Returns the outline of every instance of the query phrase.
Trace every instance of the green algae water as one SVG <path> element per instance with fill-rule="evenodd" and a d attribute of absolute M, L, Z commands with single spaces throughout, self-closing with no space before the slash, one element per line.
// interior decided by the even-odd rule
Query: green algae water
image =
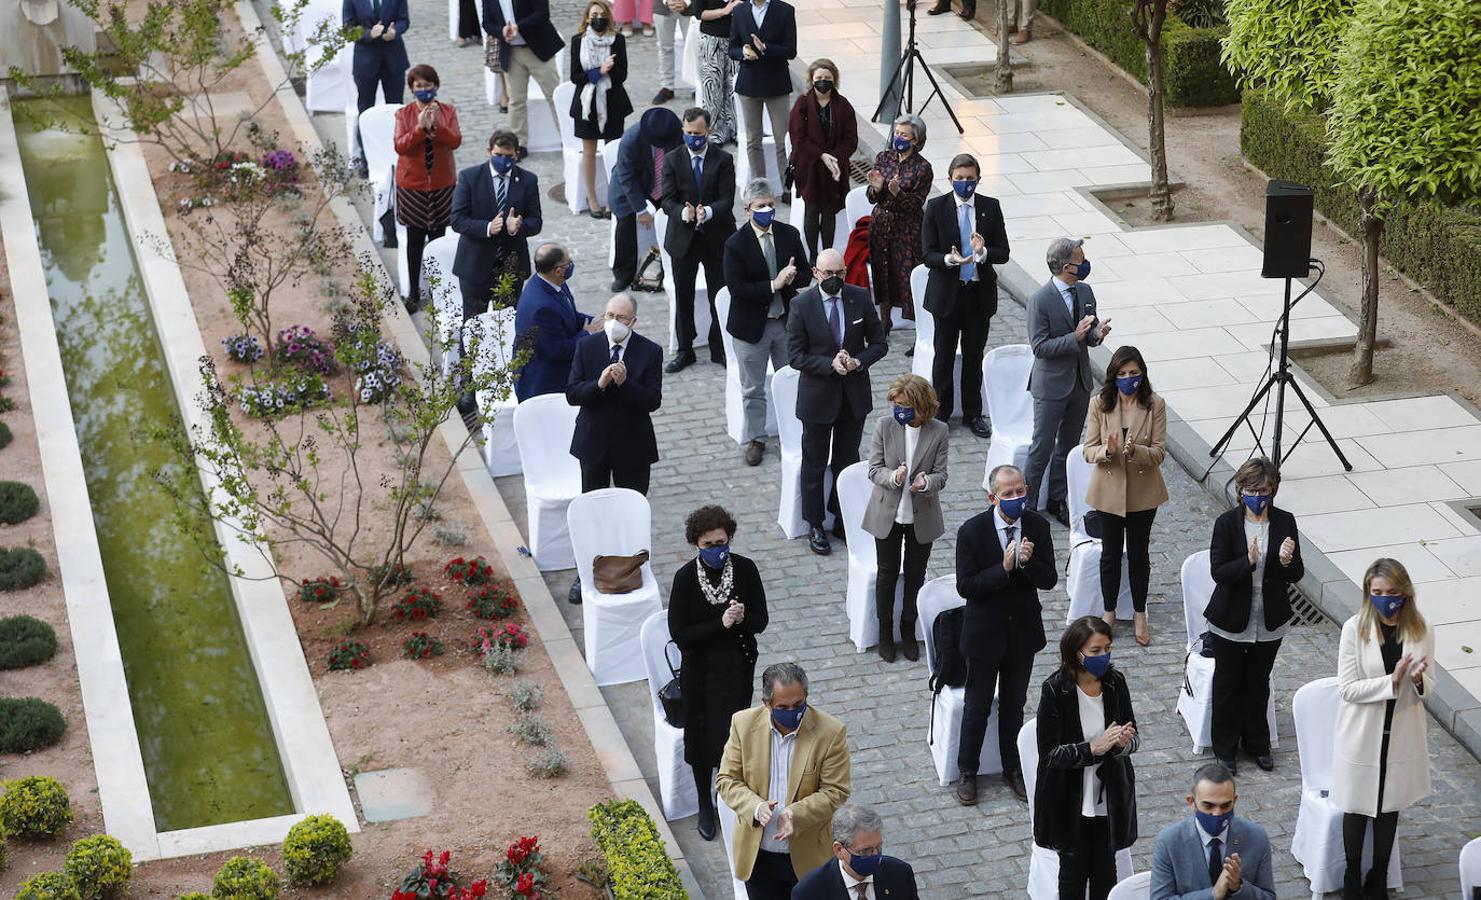
<path fill-rule="evenodd" d="M 293 813 L 294 808 L 226 575 L 206 567 L 193 541 L 176 529 L 174 503 L 155 483 L 155 473 L 174 464 L 169 449 L 142 436 L 155 427 L 178 427 L 175 398 L 100 138 L 39 126 L 19 112 L 27 102 L 18 103 L 16 127 L 99 544 L 157 829 L 169 831 Z M 91 122 L 91 103 L 85 96 L 69 102 L 65 112 Z M 94 754 L 108 754 L 108 746 L 93 746 Z M 209 534 L 211 525 L 203 520 L 197 526 Z"/>

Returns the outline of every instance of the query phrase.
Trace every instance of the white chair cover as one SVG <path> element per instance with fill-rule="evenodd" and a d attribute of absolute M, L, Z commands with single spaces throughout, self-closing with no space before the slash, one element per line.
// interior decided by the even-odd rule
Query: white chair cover
<path fill-rule="evenodd" d="M 384 236 L 381 220 L 387 211 L 394 209 L 395 192 L 394 173 L 396 162 L 394 146 L 395 115 L 402 105 L 382 103 L 371 107 L 359 114 L 360 134 L 374 203 L 372 228 L 374 241 L 382 241 Z M 398 238 L 404 238 L 404 228 L 398 227 Z"/>
<path fill-rule="evenodd" d="M 527 91 L 527 120 L 528 124 L 527 149 L 531 152 L 547 152 L 559 150 L 562 146 L 560 130 L 555 120 L 552 104 L 544 95 L 539 83 L 531 76 Z M 485 95 L 489 106 L 497 106 L 503 99 L 498 76 L 484 66 Z M 566 50 L 562 49 L 557 56 L 557 73 L 566 71 L 563 61 Z"/>
<path fill-rule="evenodd" d="M 1032 348 L 1026 344 L 1013 344 L 992 349 L 985 356 L 982 364 L 984 405 L 993 429 L 984 469 L 983 490 L 991 491 L 990 472 L 999 465 L 1010 464 L 1025 470 L 1033 431 L 1033 399 L 1027 388 L 1033 361 Z"/>
<path fill-rule="evenodd" d="M 663 609 L 657 583 L 647 562 L 642 566 L 642 586 L 627 594 L 606 594 L 598 591 L 592 574 L 594 557 L 601 555 L 631 556 L 651 548 L 651 511 L 645 496 L 628 488 L 605 488 L 577 495 L 566 508 L 571 545 L 581 583 L 584 641 L 586 662 L 598 687 L 619 684 L 647 678 L 639 635 L 645 619 Z"/>
<path fill-rule="evenodd" d="M 1342 890 L 1346 859 L 1342 835 L 1343 812 L 1328 797 L 1332 782 L 1336 716 L 1340 701 L 1337 678 L 1327 677 L 1308 682 L 1296 691 L 1292 703 L 1302 784 L 1302 794 L 1291 851 L 1310 883 L 1313 900 L 1320 900 L 1323 894 Z M 1396 840 L 1390 860 L 1387 883 L 1389 888 L 1402 889 L 1401 843 Z M 1363 867 L 1365 871 L 1371 863 L 1372 849 L 1371 825 L 1364 842 Z"/>
<path fill-rule="evenodd" d="M 675 58 L 677 62 L 679 80 L 690 86 L 699 85 L 698 64 L 698 17 L 691 17 L 686 19 L 688 26 L 684 33 L 683 47 L 679 47 L 678 38 L 680 29 L 676 28 Z M 700 99 L 696 93 L 695 101 L 698 106 Z"/>
<path fill-rule="evenodd" d="M 1030 837 L 1031 851 L 1027 892 L 1031 900 L 1059 900 L 1058 879 L 1059 862 L 1057 852 L 1040 846 Z M 1029 820 L 1032 827 L 1038 756 L 1036 718 L 1028 718 L 1016 738 L 1028 796 Z M 1115 854 L 1118 882 L 1132 878 L 1133 868 L 1130 848 L 1124 848 Z"/>
<path fill-rule="evenodd" d="M 738 443 L 743 443 L 744 413 L 742 391 L 738 367 L 734 350 L 735 339 L 725 327 L 730 307 L 730 295 L 728 287 L 723 287 L 716 293 L 716 313 L 721 324 L 722 343 L 726 353 L 725 407 L 727 434 Z M 766 435 L 777 435 L 777 419 L 774 407 L 768 401 L 766 415 Z M 775 370 L 768 361 L 768 373 L 765 377 L 765 386 L 769 400 L 771 381 Z"/>
<path fill-rule="evenodd" d="M 480 390 L 475 397 L 480 414 L 489 419 L 482 427 L 484 461 L 491 477 L 520 474 L 521 468 L 518 448 L 514 432 L 513 415 L 518 402 L 511 387 L 501 397 L 491 390 Z M 514 311 L 511 307 L 485 311 L 469 323 L 470 337 L 477 339 L 477 353 L 474 364 L 474 375 L 479 376 L 508 365 L 514 358 L 515 331 Z"/>
<path fill-rule="evenodd" d="M 576 564 L 568 528 L 567 507 L 581 492 L 579 463 L 569 452 L 578 410 L 568 404 L 563 394 L 546 394 L 529 398 L 516 406 L 513 419 L 526 496 L 529 550 L 539 569 L 545 571 L 574 568 Z"/>
<path fill-rule="evenodd" d="M 675 26 L 674 37 L 675 82 L 674 89 L 676 93 L 685 91 L 692 92 L 696 90 L 697 79 L 691 77 L 687 62 L 692 42 L 689 37 L 690 33 L 686 24 L 693 21 L 686 17 L 678 21 Z"/>
<path fill-rule="evenodd" d="M 1462 849 L 1459 858 L 1460 875 L 1463 900 L 1472 900 L 1475 891 L 1481 887 L 1481 837 L 1470 840 Z"/>
<path fill-rule="evenodd" d="M 581 176 L 583 141 L 574 135 L 575 120 L 570 113 L 570 107 L 577 88 L 568 80 L 564 80 L 555 88 L 553 100 L 560 131 L 563 159 L 563 176 L 566 187 L 567 206 L 574 215 L 588 210 L 585 181 Z M 603 165 L 595 167 L 598 207 L 607 207 L 608 173 Z M 599 151 L 602 144 L 599 140 Z"/>
<path fill-rule="evenodd" d="M 928 381 L 932 381 L 932 368 L 934 364 L 934 336 L 935 332 L 934 317 L 925 307 L 925 296 L 930 270 L 922 264 L 916 266 L 911 273 L 910 284 L 915 310 L 915 352 L 912 360 L 911 371 Z M 960 347 L 957 347 L 953 374 L 953 395 L 956 399 L 955 413 L 960 415 L 962 358 Z"/>
<path fill-rule="evenodd" d="M 429 241 L 424 248 L 421 278 L 430 291 L 432 304 L 436 311 L 436 339 L 443 375 L 449 374 L 459 358 L 463 316 L 462 298 L 457 278 L 452 271 L 460 236 L 450 230 L 441 237 Z"/>
<path fill-rule="evenodd" d="M 808 534 L 808 525 L 802 517 L 800 480 L 802 424 L 796 415 L 796 403 L 799 373 L 789 365 L 774 372 L 768 387 L 768 409 L 775 411 L 781 459 L 778 523 L 788 540 Z M 831 470 L 824 470 L 824 490 L 828 489 L 832 481 Z M 833 514 L 825 509 L 825 529 L 832 528 Z"/>
<path fill-rule="evenodd" d="M 928 726 L 928 741 L 940 784 L 946 786 L 958 780 L 960 773 L 957 760 L 960 745 L 961 721 L 964 707 L 965 689 L 947 687 L 933 697 Z M 955 575 L 947 575 L 930 580 L 922 587 L 917 600 L 928 672 L 936 672 L 938 653 L 934 640 L 933 625 L 936 617 L 946 610 L 963 606 L 966 602 L 957 592 Z M 998 699 L 995 695 L 979 761 L 978 774 L 996 774 L 1002 771 L 999 735 Z"/>
<path fill-rule="evenodd" d="M 846 195 L 846 201 L 843 226 L 839 233 L 840 241 L 839 246 L 846 245 L 847 239 L 860 218 L 866 215 L 872 215 L 873 204 L 867 199 L 867 186 L 858 186 L 850 190 Z"/>
<path fill-rule="evenodd" d="M 312 0 L 300 13 L 296 33 L 283 35 L 290 52 L 301 52 L 305 54 L 304 65 L 312 72 L 307 75 L 305 89 L 305 106 L 310 113 L 343 111 L 348 103 L 353 109 L 356 94 L 352 74 L 352 46 L 347 45 L 338 49 L 328 62 L 317 66 L 324 55 L 323 48 L 311 45 L 312 38 L 322 22 L 329 20 L 336 28 L 341 21 L 342 7 L 338 0 Z"/>
<path fill-rule="evenodd" d="M 849 564 L 846 603 L 850 637 L 860 653 L 879 643 L 879 632 L 875 601 L 877 578 L 877 562 L 874 537 L 862 528 L 862 519 L 872 495 L 873 485 L 868 478 L 868 461 L 862 461 L 846 467 L 839 477 L 838 493 L 845 531 Z M 893 619 L 895 640 L 901 638 L 901 615 L 903 607 L 903 572 L 896 585 Z M 918 617 L 915 630 L 919 640 L 921 624 Z"/>
<path fill-rule="evenodd" d="M 732 884 L 732 895 L 735 900 L 750 900 L 744 882 L 734 878 L 735 866 L 733 852 L 733 835 L 737 820 L 735 812 L 724 802 L 717 802 L 716 807 L 720 826 L 721 836 L 727 858 L 728 870 Z"/>
<path fill-rule="evenodd" d="M 672 261 L 664 245 L 668 219 L 663 210 L 654 213 L 655 244 L 660 248 L 661 258 L 665 274 L 664 291 L 668 299 L 669 311 L 669 350 L 674 353 L 679 349 L 678 338 L 678 307 Z M 695 349 L 707 345 L 711 321 L 708 299 L 708 292 L 703 267 L 696 273 L 694 297 L 694 319 L 696 334 L 693 344 Z"/>
<path fill-rule="evenodd" d="M 1141 872 L 1121 881 L 1113 887 L 1107 896 L 1107 900 L 1150 900 L 1150 872 Z"/>
<path fill-rule="evenodd" d="M 1082 445 L 1075 445 L 1066 458 L 1067 499 L 1071 524 L 1070 535 L 1071 549 L 1066 587 L 1069 598 L 1067 623 L 1086 615 L 1101 616 L 1104 612 L 1099 571 L 1102 541 L 1087 534 L 1084 527 L 1084 515 L 1090 508 L 1086 499 L 1092 467 L 1084 458 Z M 1130 620 L 1134 613 L 1129 582 L 1129 568 L 1124 551 L 1122 555 L 1121 582 L 1116 613 L 1118 619 Z M 1047 484 L 1047 476 L 1042 480 Z"/>
<path fill-rule="evenodd" d="M 448 0 L 447 7 L 449 40 L 456 41 L 459 37 L 457 32 L 460 15 L 459 0 Z"/>
<path fill-rule="evenodd" d="M 646 676 L 653 708 L 654 745 L 660 788 L 660 801 L 666 820 L 672 821 L 697 814 L 698 796 L 691 767 L 684 760 L 684 730 L 670 725 L 665 718 L 658 697 L 658 691 L 674 677 L 680 666 L 682 655 L 676 644 L 671 644 L 666 610 L 660 609 L 651 613 L 641 626 L 640 638 Z"/>

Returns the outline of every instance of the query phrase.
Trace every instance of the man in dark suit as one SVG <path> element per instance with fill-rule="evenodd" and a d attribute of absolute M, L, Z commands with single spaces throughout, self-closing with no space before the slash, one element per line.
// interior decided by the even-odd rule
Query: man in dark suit
<path fill-rule="evenodd" d="M 516 397 L 520 401 L 542 394 L 566 392 L 578 341 L 587 333 L 593 334 L 602 330 L 603 324 L 578 311 L 567 283 L 574 269 L 569 253 L 560 244 L 546 243 L 538 247 L 535 256 L 535 275 L 526 282 L 516 307 L 515 328 L 515 347 L 528 355 L 515 382 Z"/>
<path fill-rule="evenodd" d="M 883 822 L 878 813 L 870 807 L 849 803 L 835 811 L 832 822 L 833 858 L 808 874 L 793 889 L 790 900 L 919 900 L 912 866 L 902 860 L 883 855 Z"/>
<path fill-rule="evenodd" d="M 776 194 L 765 178 L 755 178 L 746 186 L 742 197 L 749 219 L 726 242 L 724 256 L 724 282 L 730 292 L 730 306 L 725 328 L 734 338 L 733 348 L 741 386 L 744 417 L 742 435 L 745 462 L 753 467 L 762 461 L 765 445 L 767 401 L 765 388 L 768 362 L 777 370 L 788 364 L 787 337 L 787 317 L 792 299 L 813 281 L 804 246 L 797 228 L 776 220 Z"/>
<path fill-rule="evenodd" d="M 962 805 L 975 805 L 978 796 L 977 771 L 994 695 L 998 703 L 998 725 L 1003 777 L 1020 801 L 1028 801 L 1016 744 L 1035 654 L 1046 645 L 1038 592 L 1052 589 L 1058 581 L 1052 539 L 1047 521 L 1026 506 L 1027 489 L 1022 471 L 1011 465 L 999 465 L 989 475 L 992 508 L 971 518 L 959 528 L 956 552 L 957 591 L 966 600 L 960 648 L 967 665 L 958 765 L 961 773 L 955 796 Z"/>
<path fill-rule="evenodd" d="M 766 174 L 763 146 L 764 128 L 762 120 L 763 106 L 770 119 L 775 138 L 776 170 L 779 177 L 786 167 L 785 135 L 788 131 L 792 86 L 789 63 L 796 56 L 797 30 L 794 7 L 783 0 L 751 0 L 737 4 L 731 15 L 731 32 L 727 54 L 739 63 L 734 90 L 738 98 L 747 133 L 746 152 L 751 174 L 760 177 Z"/>
<path fill-rule="evenodd" d="M 1029 383 L 1034 405 L 1034 425 L 1026 472 L 1030 508 L 1037 508 L 1041 484 L 1047 469 L 1048 485 L 1046 511 L 1069 528 L 1065 460 L 1069 451 L 1080 442 L 1093 383 L 1087 350 L 1100 344 L 1111 330 L 1110 320 L 1098 319 L 1093 291 L 1084 282 L 1091 270 L 1080 240 L 1063 238 L 1052 241 L 1045 256 L 1052 278 L 1031 297 L 1028 307 L 1028 338 L 1034 357 Z"/>
<path fill-rule="evenodd" d="M 662 167 L 667 155 L 682 147 L 682 128 L 678 115 L 664 107 L 654 107 L 644 112 L 639 122 L 627 128 L 619 144 L 617 161 L 613 169 L 609 194 L 610 205 L 615 221 L 613 291 L 625 291 L 631 287 L 638 265 L 638 224 L 650 229 L 654 223 L 650 210 L 657 210 L 662 199 Z"/>
<path fill-rule="evenodd" d="M 790 365 L 800 373 L 795 413 L 802 423 L 801 497 L 803 518 L 810 524 L 809 544 L 811 551 L 824 556 L 832 551 L 824 528 L 824 470 L 831 465 L 836 485 L 825 506 L 835 514 L 834 536 L 844 537 L 839 513 L 836 482 L 843 469 L 859 460 L 859 445 L 866 419 L 872 408 L 872 390 L 867 370 L 888 352 L 886 337 L 867 290 L 844 284 L 845 264 L 842 255 L 831 249 L 820 252 L 814 274 L 819 284 L 797 296 L 791 306 L 787 328 Z"/>
<path fill-rule="evenodd" d="M 546 98 L 554 118 L 553 92 L 562 79 L 561 73 L 557 72 L 554 57 L 564 46 L 564 41 L 551 22 L 548 0 L 482 0 L 482 27 L 488 35 L 499 38 L 500 61 L 508 83 L 509 128 L 517 137 L 518 156 L 522 159 L 527 154 L 528 124 L 528 83 L 533 76 Z"/>
<path fill-rule="evenodd" d="M 404 95 L 404 79 L 410 61 L 402 36 L 409 28 L 408 0 L 342 0 L 342 23 L 344 27 L 360 27 L 363 33 L 354 43 L 352 62 L 352 75 L 357 94 L 357 109 L 360 113 L 375 105 L 377 87 L 381 88 L 386 104 L 402 104 Z M 363 177 L 365 165 L 362 158 L 360 165 Z"/>
<path fill-rule="evenodd" d="M 979 438 L 990 438 L 991 428 L 982 411 L 982 366 L 992 317 L 997 311 L 998 297 L 994 265 L 1008 262 L 1009 246 L 999 201 L 975 192 L 981 175 L 978 161 L 969 154 L 958 154 L 950 164 L 953 193 L 934 198 L 926 204 L 922 230 L 923 259 L 930 272 L 923 304 L 935 319 L 934 356 L 931 379 L 940 403 L 937 418 L 948 422 L 953 408 L 953 376 L 958 343 L 961 348 L 961 405 L 963 421 Z"/>
<path fill-rule="evenodd" d="M 698 106 L 684 111 L 682 127 L 686 152 L 666 154 L 661 203 L 668 219 L 664 243 L 672 263 L 677 305 L 678 352 L 664 369 L 673 374 L 696 362 L 692 344 L 697 336 L 694 322 L 695 280 L 701 266 L 704 270 L 711 313 L 711 325 L 708 337 L 711 362 L 724 365 L 724 353 L 718 319 L 714 309 L 714 296 L 723 284 L 722 258 L 725 242 L 735 230 L 733 211 L 736 175 L 731 155 L 709 142 L 710 115 Z"/>
<path fill-rule="evenodd" d="M 579 407 L 570 453 L 580 461 L 583 492 L 611 486 L 629 488 L 647 495 L 651 465 L 659 459 L 651 414 L 661 405 L 662 351 L 655 342 L 634 332 L 637 316 L 636 302 L 632 296 L 621 292 L 610 299 L 600 321 L 605 333 L 579 339 L 565 392 L 569 404 Z"/>
<path fill-rule="evenodd" d="M 537 175 L 516 165 L 518 143 L 512 132 L 498 129 L 489 140 L 489 161 L 460 171 L 450 210 L 450 225 L 460 236 L 452 272 L 458 277 L 465 321 L 489 309 L 493 285 L 508 266 L 522 283 L 530 274 L 528 239 L 539 234 L 543 223 Z"/>

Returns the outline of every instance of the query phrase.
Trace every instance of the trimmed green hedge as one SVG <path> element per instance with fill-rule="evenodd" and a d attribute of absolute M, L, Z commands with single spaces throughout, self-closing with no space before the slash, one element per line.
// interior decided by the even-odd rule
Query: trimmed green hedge
<path fill-rule="evenodd" d="M 1384 260 L 1426 287 L 1438 300 L 1471 321 L 1481 324 L 1481 298 L 1475 293 L 1470 272 L 1459 261 L 1481 258 L 1481 210 L 1471 211 L 1434 204 L 1405 202 L 1396 205 L 1386 217 L 1380 248 Z M 1341 186 L 1324 161 L 1326 142 L 1322 117 L 1314 115 L 1289 114 L 1258 90 L 1245 93 L 1241 116 L 1240 149 L 1247 160 L 1273 178 L 1293 181 L 1314 187 L 1316 209 L 1357 239 L 1359 218 L 1358 205 L 1353 191 Z"/>
<path fill-rule="evenodd" d="M 1227 26 L 1212 28 L 1192 28 L 1170 12 L 1165 22 L 1162 35 L 1166 95 L 1165 101 L 1168 107 L 1198 107 L 1222 105 L 1238 101 L 1239 93 L 1233 75 L 1220 63 L 1221 42 L 1228 32 Z M 1042 0 L 1038 10 L 1052 17 L 1139 80 L 1146 81 L 1145 50 L 1133 27 L 1131 16 L 1132 3 L 1125 0 Z"/>
<path fill-rule="evenodd" d="M 20 615 L 0 619 L 0 670 L 21 668 L 37 664 L 50 659 L 55 655 L 57 643 L 54 629 L 49 624 L 28 615 Z"/>
<path fill-rule="evenodd" d="M 649 815 L 637 801 L 625 800 L 595 805 L 588 810 L 588 818 L 592 824 L 591 832 L 606 861 L 610 887 L 616 900 L 687 900 L 688 895 Z"/>

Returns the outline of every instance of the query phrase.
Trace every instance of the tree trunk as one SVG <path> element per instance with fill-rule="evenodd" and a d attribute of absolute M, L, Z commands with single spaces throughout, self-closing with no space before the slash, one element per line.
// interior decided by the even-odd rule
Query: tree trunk
<path fill-rule="evenodd" d="M 1165 9 L 1165 0 L 1159 0 L 1157 10 L 1153 12 L 1149 30 L 1144 42 L 1145 55 L 1148 74 L 1148 107 L 1149 147 L 1151 159 L 1151 180 L 1150 197 L 1152 205 L 1152 218 L 1157 221 L 1171 221 L 1174 216 L 1174 203 L 1169 186 L 1168 169 L 1164 131 L 1164 84 L 1163 59 L 1160 50 L 1160 35 Z"/>
<path fill-rule="evenodd" d="M 1379 285 L 1378 279 L 1379 243 L 1384 227 L 1383 221 L 1375 212 L 1377 193 L 1370 189 L 1361 189 L 1358 193 L 1360 212 L 1359 228 L 1362 246 L 1362 298 L 1360 316 L 1352 366 L 1349 375 L 1350 386 L 1357 387 L 1370 383 L 1373 379 L 1373 359 L 1377 336 Z"/>
<path fill-rule="evenodd" d="M 998 0 L 998 55 L 996 67 L 996 93 L 1000 95 L 1013 93 L 1013 74 L 1011 65 L 1009 36 L 1008 31 L 1010 18 L 1012 11 L 1010 0 Z"/>

